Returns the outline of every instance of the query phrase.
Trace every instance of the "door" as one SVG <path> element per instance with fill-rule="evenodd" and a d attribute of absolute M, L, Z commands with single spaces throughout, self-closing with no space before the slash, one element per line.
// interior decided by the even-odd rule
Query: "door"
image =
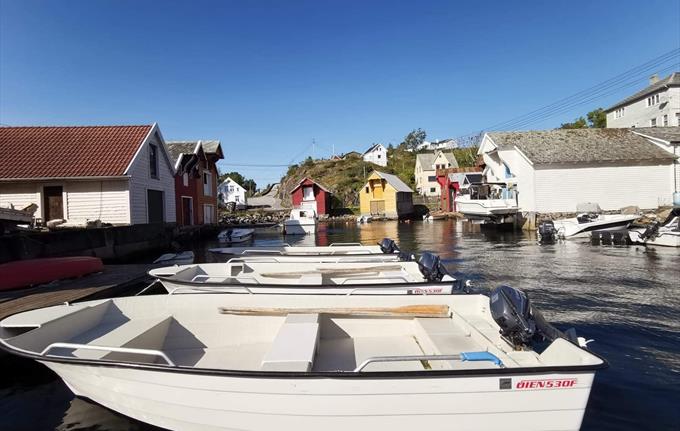
<path fill-rule="evenodd" d="M 210 224 L 214 223 L 214 205 L 204 204 L 203 209 L 204 213 L 203 222 L 205 224 Z"/>
<path fill-rule="evenodd" d="M 44 222 L 55 219 L 63 219 L 64 214 L 63 211 L 63 186 L 50 186 L 48 187 L 44 187 L 43 191 L 44 201 Z"/>
<path fill-rule="evenodd" d="M 148 223 L 160 223 L 164 221 L 164 213 L 163 192 L 156 190 L 147 190 L 147 201 L 148 209 L 147 207 L 148 219 Z"/>
<path fill-rule="evenodd" d="M 183 225 L 193 225 L 193 203 L 191 197 L 182 197 L 182 221 Z"/>
<path fill-rule="evenodd" d="M 375 200 L 370 202 L 370 211 L 372 215 L 380 215 L 385 213 L 385 201 L 383 200 L 375 201 Z"/>

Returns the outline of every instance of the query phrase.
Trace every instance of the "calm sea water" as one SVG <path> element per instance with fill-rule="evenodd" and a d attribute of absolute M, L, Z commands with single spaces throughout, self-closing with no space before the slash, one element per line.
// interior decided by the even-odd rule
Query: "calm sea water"
<path fill-rule="evenodd" d="M 585 430 L 680 430 L 680 250 L 655 248 L 593 245 L 586 241 L 565 242 L 552 245 L 538 245 L 534 236 L 523 233 L 485 231 L 459 222 L 438 221 L 407 223 L 383 222 L 357 226 L 353 223 L 324 225 L 316 238 L 286 238 L 289 243 L 326 245 L 335 242 L 359 242 L 372 245 L 384 237 L 392 237 L 403 249 L 418 252 L 428 250 L 438 253 L 449 269 L 472 280 L 480 288 L 508 284 L 525 290 L 550 321 L 563 329 L 574 327 L 579 335 L 596 340 L 588 346 L 609 361 L 610 367 L 597 374 L 583 424 Z M 4 355 L 0 360 L 0 430 L 148 430 L 153 428 L 81 399 L 75 398 L 53 373 L 34 362 Z M 282 241 L 275 233 L 262 232 L 257 235 L 255 245 L 273 244 Z M 206 249 L 217 244 L 195 244 L 198 261 L 216 261 Z"/>

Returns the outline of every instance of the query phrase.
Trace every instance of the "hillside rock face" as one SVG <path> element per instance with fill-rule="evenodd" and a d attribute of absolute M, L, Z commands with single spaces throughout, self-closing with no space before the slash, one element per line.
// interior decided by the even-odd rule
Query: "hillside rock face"
<path fill-rule="evenodd" d="M 298 165 L 291 166 L 286 174 L 281 180 L 278 195 L 284 207 L 292 207 L 290 192 L 303 178 L 308 177 L 329 189 L 333 194 L 333 208 L 354 207 L 359 206 L 359 190 L 364 184 L 367 178 L 374 169 L 383 172 L 396 174 L 412 187 L 414 182 L 413 174 L 415 166 L 415 154 L 395 149 L 388 151 L 388 167 L 382 167 L 366 162 L 359 155 L 351 155 L 344 159 L 330 160 L 308 160 Z"/>

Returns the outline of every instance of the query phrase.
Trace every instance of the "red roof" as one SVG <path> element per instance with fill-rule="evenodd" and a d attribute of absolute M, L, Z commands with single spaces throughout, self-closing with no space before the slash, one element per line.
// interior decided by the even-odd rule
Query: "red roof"
<path fill-rule="evenodd" d="M 0 156 L 2 160 L 2 169 L 0 169 L 0 179 L 29 178 L 97 177 L 114 176 L 122 176 L 145 138 L 153 127 L 151 124 L 141 126 L 89 126 L 67 127 L 0 127 Z"/>

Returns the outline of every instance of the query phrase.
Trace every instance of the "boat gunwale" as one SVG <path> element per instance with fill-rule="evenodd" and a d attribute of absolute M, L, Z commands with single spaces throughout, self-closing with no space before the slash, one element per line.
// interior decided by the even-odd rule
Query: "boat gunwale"
<path fill-rule="evenodd" d="M 425 378 L 480 377 L 537 374 L 570 373 L 585 373 L 605 369 L 609 367 L 607 360 L 595 352 L 586 351 L 599 359 L 602 363 L 589 365 L 566 365 L 562 366 L 495 368 L 475 369 L 441 370 L 393 371 L 330 371 L 316 372 L 243 370 L 204 368 L 197 368 L 179 365 L 173 366 L 132 362 L 97 359 L 98 360 L 53 356 L 43 356 L 37 353 L 15 350 L 4 340 L 0 340 L 0 349 L 12 354 L 42 362 L 48 362 L 118 368 L 125 368 L 176 373 L 249 378 L 303 379 L 316 378 L 361 378 L 380 379 L 385 378 L 416 379 Z"/>

